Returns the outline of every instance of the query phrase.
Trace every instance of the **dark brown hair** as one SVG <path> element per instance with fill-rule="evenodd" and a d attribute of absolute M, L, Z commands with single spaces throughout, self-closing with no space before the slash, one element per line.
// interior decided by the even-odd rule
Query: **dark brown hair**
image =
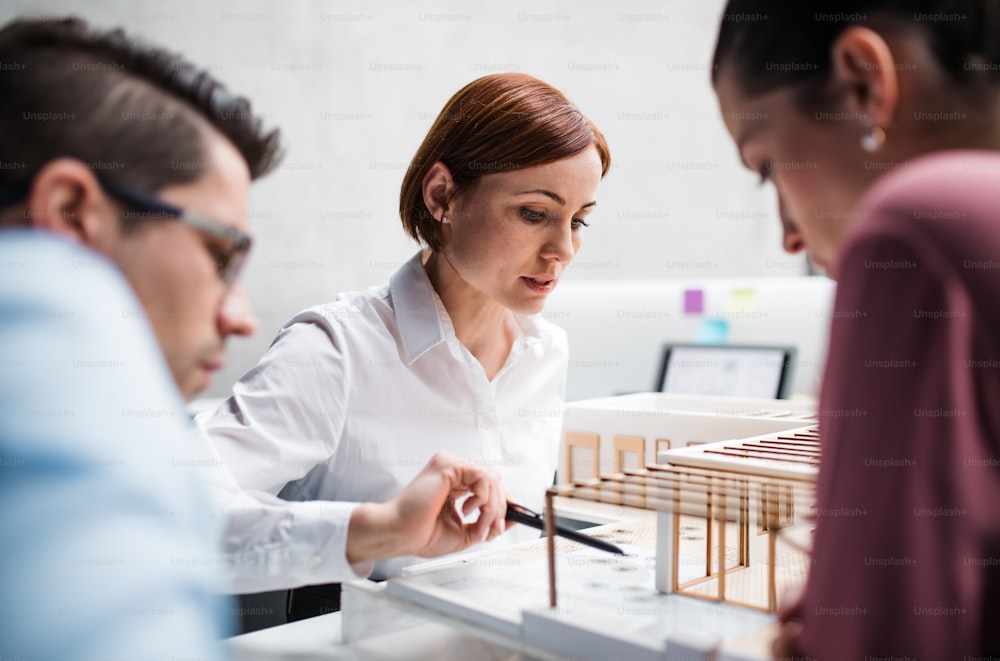
<path fill-rule="evenodd" d="M 938 62 L 956 84 L 956 88 L 974 97 L 995 88 L 1000 79 L 1000 4 L 995 0 L 815 0 L 811 2 L 785 2 L 781 0 L 729 0 L 723 12 L 713 59 L 712 81 L 717 84 L 721 70 L 728 68 L 743 94 L 751 97 L 785 87 L 794 88 L 803 106 L 817 105 L 831 75 L 831 48 L 842 31 L 853 25 L 918 30 L 927 39 Z"/>
<path fill-rule="evenodd" d="M 194 181 L 204 173 L 206 131 L 212 127 L 233 144 L 245 160 L 254 179 L 272 170 L 280 159 L 280 142 L 277 130 L 265 131 L 246 99 L 231 95 L 218 80 L 178 56 L 125 35 L 121 30 L 96 31 L 79 19 L 39 20 L 20 19 L 0 28 L 0 100 L 0 159 L 17 166 L 0 168 L 0 183 L 24 184 L 48 162 L 59 157 L 76 157 L 103 176 L 153 192 L 170 185 Z"/>
<path fill-rule="evenodd" d="M 443 108 L 412 160 L 403 180 L 400 199 L 400 214 L 404 227 L 410 235 L 436 251 L 441 248 L 440 227 L 424 203 L 422 187 L 424 178 L 433 164 L 440 161 L 449 168 L 458 194 L 467 189 L 478 179 L 488 174 L 546 164 L 577 154 L 592 145 L 596 147 L 602 163 L 602 177 L 610 168 L 610 152 L 603 136 L 588 118 L 569 102 L 563 94 L 543 81 L 522 73 L 500 73 L 479 78 L 459 90 Z"/>

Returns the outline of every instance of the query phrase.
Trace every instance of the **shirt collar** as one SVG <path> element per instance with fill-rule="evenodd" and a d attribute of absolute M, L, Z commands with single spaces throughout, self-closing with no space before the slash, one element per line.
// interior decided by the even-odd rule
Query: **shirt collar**
<path fill-rule="evenodd" d="M 395 273 L 390 280 L 389 287 L 404 353 L 407 364 L 411 364 L 428 350 L 445 340 L 438 307 L 439 303 L 422 264 L 422 252 L 418 252 Z"/>
<path fill-rule="evenodd" d="M 550 332 L 545 323 L 541 314 L 527 315 L 522 315 L 518 314 L 514 315 L 522 333 L 522 338 L 526 346 L 531 346 L 549 340 Z"/>
<path fill-rule="evenodd" d="M 430 349 L 454 336 L 454 330 L 447 312 L 430 282 L 422 263 L 422 252 L 418 252 L 390 278 L 389 288 L 392 299 L 406 363 L 411 364 Z M 520 341 L 529 346 L 546 341 L 550 333 L 541 315 L 518 315 L 515 318 L 521 332 Z"/>

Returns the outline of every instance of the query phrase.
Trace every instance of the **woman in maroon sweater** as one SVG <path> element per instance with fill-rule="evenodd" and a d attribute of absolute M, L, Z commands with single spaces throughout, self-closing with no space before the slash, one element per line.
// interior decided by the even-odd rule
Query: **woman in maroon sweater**
<path fill-rule="evenodd" d="M 731 0 L 724 13 L 715 54 L 713 80 L 725 122 L 746 165 L 776 187 L 787 250 L 804 250 L 839 281 L 820 406 L 824 454 L 819 473 L 817 515 L 810 576 L 801 597 L 782 612 L 782 635 L 774 648 L 779 657 L 826 659 L 1000 659 L 1000 152 L 1000 4 L 994 0 L 783 2 Z"/>

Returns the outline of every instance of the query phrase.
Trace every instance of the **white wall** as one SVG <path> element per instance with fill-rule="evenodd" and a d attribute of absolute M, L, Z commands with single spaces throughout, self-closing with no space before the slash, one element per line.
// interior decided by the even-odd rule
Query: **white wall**
<path fill-rule="evenodd" d="M 416 248 L 400 228 L 397 210 L 399 184 L 406 166 L 434 117 L 452 93 L 474 78 L 500 70 L 523 70 L 558 86 L 592 118 L 609 140 L 615 165 L 599 192 L 599 205 L 571 273 L 573 279 L 663 278 L 792 275 L 806 272 L 804 260 L 782 254 L 770 189 L 759 189 L 754 176 L 742 170 L 723 127 L 709 82 L 709 60 L 723 0 L 676 2 L 621 0 L 614 3 L 514 0 L 478 3 L 455 0 L 416 2 L 401 0 L 322 2 L 318 0 L 200 0 L 4 0 L 0 21 L 22 14 L 77 14 L 103 26 L 119 25 L 183 52 L 255 102 L 255 107 L 285 132 L 289 154 L 283 168 L 257 185 L 251 199 L 257 247 L 244 279 L 261 319 L 256 338 L 231 342 L 228 365 L 209 394 L 221 394 L 265 349 L 282 322 L 304 306 L 331 299 L 339 291 L 381 284 Z"/>

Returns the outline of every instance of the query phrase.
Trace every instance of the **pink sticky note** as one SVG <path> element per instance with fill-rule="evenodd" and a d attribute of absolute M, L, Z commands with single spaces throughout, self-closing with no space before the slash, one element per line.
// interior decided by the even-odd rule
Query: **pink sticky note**
<path fill-rule="evenodd" d="M 684 290 L 684 313 L 689 315 L 698 314 L 702 314 L 704 310 L 703 301 L 703 291 L 699 289 L 692 290 Z"/>

